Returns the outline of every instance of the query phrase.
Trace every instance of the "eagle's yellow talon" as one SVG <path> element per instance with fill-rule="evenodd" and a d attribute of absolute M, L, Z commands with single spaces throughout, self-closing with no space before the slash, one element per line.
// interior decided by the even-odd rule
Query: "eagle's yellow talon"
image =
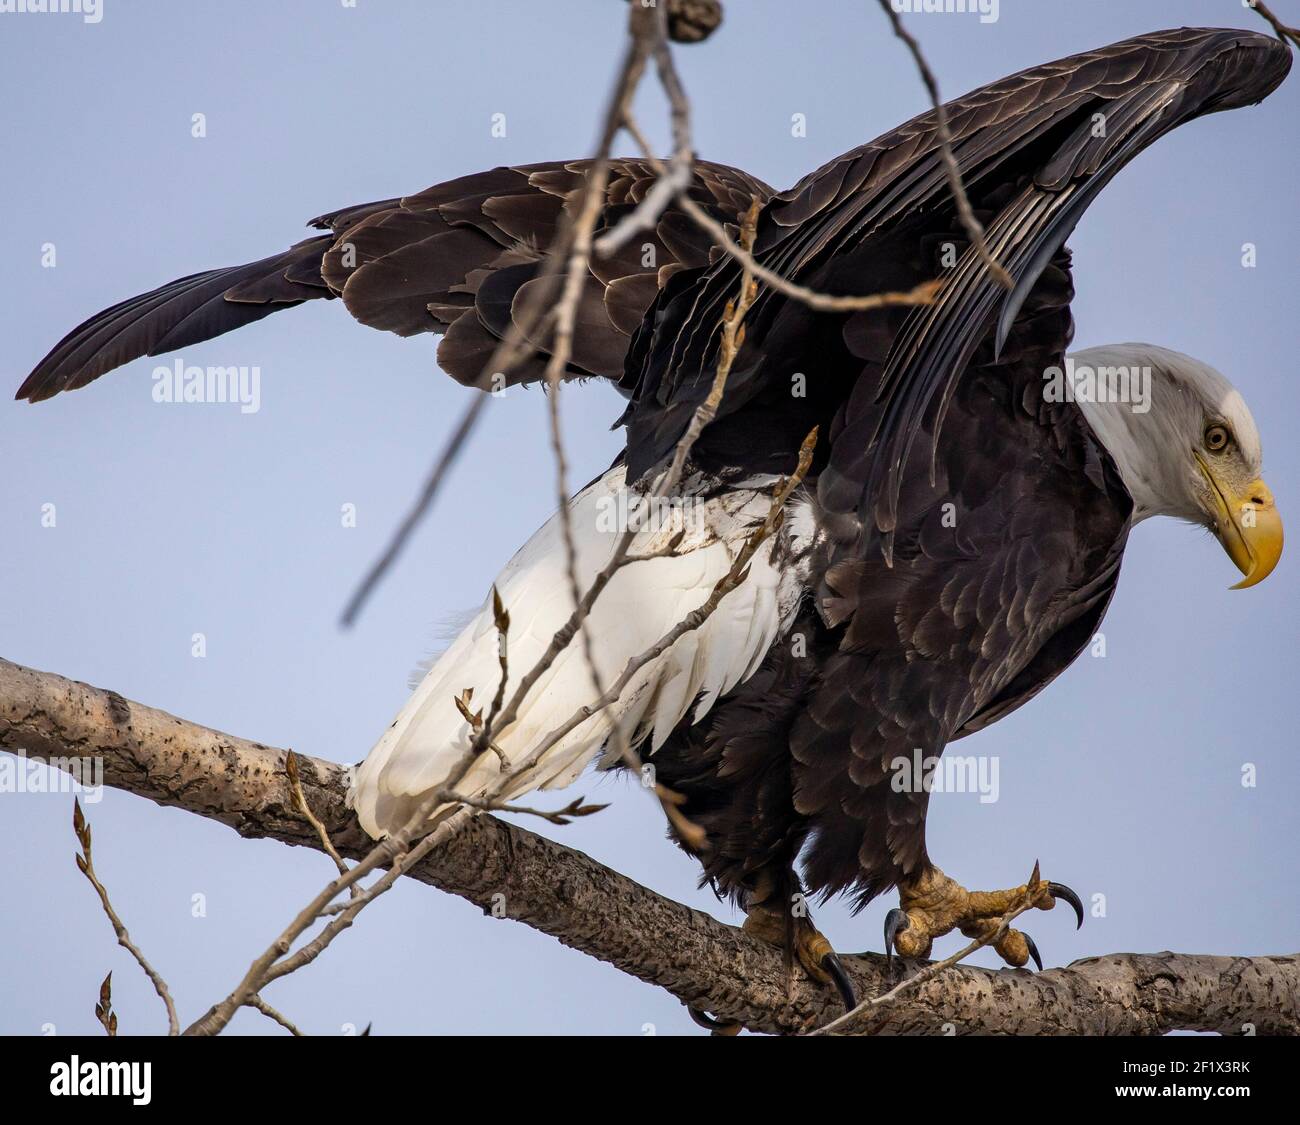
<path fill-rule="evenodd" d="M 900 908 L 889 911 L 885 923 L 885 949 L 891 963 L 894 952 L 907 959 L 928 957 L 934 939 L 956 929 L 969 938 L 987 941 L 1008 965 L 1019 969 L 1032 960 L 1041 970 L 1042 961 L 1032 937 L 1012 927 L 995 940 L 994 935 L 1003 916 L 1028 899 L 1034 909 L 1051 910 L 1059 897 L 1067 901 L 1075 911 L 1080 926 L 1083 919 L 1082 903 L 1077 894 L 1064 885 L 1039 878 L 1037 866 L 1030 882 L 1011 889 L 988 892 L 968 892 L 936 867 L 930 867 L 900 886 Z"/>

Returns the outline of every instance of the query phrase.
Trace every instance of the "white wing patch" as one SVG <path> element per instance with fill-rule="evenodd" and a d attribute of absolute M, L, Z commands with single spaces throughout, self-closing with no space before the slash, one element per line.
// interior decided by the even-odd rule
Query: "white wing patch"
<path fill-rule="evenodd" d="M 616 467 L 570 501 L 580 589 L 584 590 L 610 559 L 624 527 L 640 526 L 629 557 L 653 554 L 683 530 L 685 536 L 674 555 L 631 563 L 617 572 L 595 604 L 587 623 L 602 684 L 609 687 L 631 659 L 652 646 L 706 599 L 770 508 L 769 492 L 743 489 L 703 499 L 688 497 L 647 510 L 644 501 L 624 488 L 624 469 Z M 544 753 L 533 770 L 510 781 L 499 797 L 512 800 L 533 789 L 562 787 L 573 781 L 602 748 L 618 720 L 636 744 L 649 737 L 652 754 L 686 715 L 696 699 L 692 722 L 704 716 L 719 698 L 754 672 L 773 643 L 792 624 L 803 584 L 788 555 L 769 539 L 754 553 L 746 580 L 726 595 L 710 618 L 639 670 L 616 703 L 584 721 Z M 480 611 L 436 662 L 357 772 L 351 799 L 364 830 L 377 838 L 403 825 L 426 794 L 447 785 L 454 767 L 472 742 L 473 733 L 453 699 L 472 687 L 472 708 L 486 711 L 500 681 L 498 642 L 489 595 Z M 540 659 L 573 610 L 558 514 L 545 524 L 507 565 L 495 584 L 509 615 L 507 700 L 525 673 Z M 510 763 L 518 763 L 595 695 L 579 638 L 575 638 L 531 689 L 513 721 L 492 739 Z M 503 766 L 496 753 L 484 753 L 456 788 L 459 793 L 480 798 L 498 783 Z"/>

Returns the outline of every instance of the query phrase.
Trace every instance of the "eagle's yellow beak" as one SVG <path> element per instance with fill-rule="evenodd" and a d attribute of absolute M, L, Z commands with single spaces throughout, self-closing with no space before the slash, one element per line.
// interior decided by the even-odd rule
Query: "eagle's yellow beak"
<path fill-rule="evenodd" d="M 1217 478 L 1198 454 L 1198 464 L 1209 484 L 1216 503 L 1216 534 L 1228 555 L 1245 576 L 1233 589 L 1250 587 L 1264 580 L 1274 569 L 1282 554 L 1284 538 L 1282 521 L 1277 512 L 1271 492 L 1262 480 L 1257 479 L 1251 482 L 1239 493 Z"/>

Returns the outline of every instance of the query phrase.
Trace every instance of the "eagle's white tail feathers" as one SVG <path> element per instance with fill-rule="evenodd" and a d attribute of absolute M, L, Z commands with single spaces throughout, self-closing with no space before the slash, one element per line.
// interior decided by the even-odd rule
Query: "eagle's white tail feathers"
<path fill-rule="evenodd" d="M 747 580 L 729 593 L 699 629 L 682 635 L 665 653 L 639 670 L 616 704 L 589 718 L 549 749 L 531 771 L 500 784 L 503 766 L 496 753 L 483 753 L 456 789 L 464 795 L 512 800 L 532 789 L 562 787 L 573 782 L 610 737 L 616 718 L 635 743 L 649 736 L 651 752 L 659 748 L 698 697 L 693 719 L 703 717 L 722 694 L 752 674 L 794 615 L 803 588 L 792 567 L 774 565 L 771 540 L 752 557 Z M 661 505 L 650 510 L 631 548 L 631 558 L 653 554 L 680 532 L 686 533 L 675 554 L 633 563 L 618 571 L 597 601 L 587 623 L 602 684 L 609 687 L 630 659 L 653 645 L 707 598 L 770 507 L 768 493 L 743 489 L 689 504 Z M 501 677 L 491 597 L 434 665 L 357 772 L 352 799 L 362 825 L 375 838 L 401 827 L 427 793 L 448 784 L 451 771 L 472 742 L 472 729 L 455 707 L 454 698 L 472 688 L 472 709 L 486 712 Z M 495 584 L 509 615 L 507 700 L 523 675 L 539 660 L 572 611 L 559 516 L 555 516 L 515 555 Z M 580 640 L 574 639 L 535 684 L 510 725 L 496 733 L 493 742 L 516 765 L 594 695 Z M 580 586 L 585 589 L 610 558 L 636 499 L 629 500 L 620 466 L 584 490 L 570 504 Z"/>

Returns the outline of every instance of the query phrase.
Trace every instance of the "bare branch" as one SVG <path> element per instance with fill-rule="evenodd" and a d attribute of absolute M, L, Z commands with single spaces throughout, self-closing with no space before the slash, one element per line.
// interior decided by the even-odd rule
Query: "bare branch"
<path fill-rule="evenodd" d="M 519 707 L 533 685 L 571 641 L 588 617 L 596 601 L 616 573 L 630 561 L 629 552 L 638 532 L 633 527 L 622 532 L 607 564 L 596 576 L 587 590 L 577 602 L 571 616 L 556 633 L 547 649 L 520 682 L 505 709 L 501 723 L 504 727 L 513 721 Z M 668 469 L 660 476 L 650 494 L 651 499 L 663 499 L 677 489 L 690 453 L 712 410 L 716 411 L 730 366 L 730 358 L 722 354 L 719 363 L 720 379 L 717 375 L 708 400 L 698 408 L 676 448 Z M 742 287 L 742 304 L 746 310 L 749 305 L 743 298 L 750 290 L 748 279 Z M 734 306 L 728 318 L 734 320 L 733 331 L 739 328 Z M 752 224 L 746 237 L 752 237 Z M 567 497 L 561 507 L 567 506 Z"/>
<path fill-rule="evenodd" d="M 1285 24 L 1271 10 L 1263 0 L 1248 0 L 1249 6 L 1255 9 L 1271 25 L 1279 40 L 1300 48 L 1300 28 L 1292 27 Z"/>
<path fill-rule="evenodd" d="M 580 597 L 565 472 L 565 455 L 554 402 L 551 413 L 553 446 L 558 467 L 559 504 L 565 541 L 568 582 L 575 608 L 570 620 L 556 635 L 547 651 L 525 678 L 525 682 L 535 682 L 571 640 L 576 627 L 597 702 L 582 708 L 565 724 L 542 740 L 511 775 L 513 781 L 533 767 L 551 747 L 576 727 L 617 700 L 637 669 L 663 653 L 678 637 L 702 624 L 727 592 L 739 582 L 738 576 L 726 590 L 716 590 L 709 609 L 689 627 L 674 632 L 625 669 L 612 693 L 603 687 L 586 621 L 605 586 L 602 575 L 611 574 L 633 560 L 628 553 L 636 531 L 627 528 L 616 546 L 613 558 L 585 595 Z M 714 417 L 724 391 L 730 369 L 743 337 L 743 320 L 758 291 L 750 272 L 745 270 L 738 298 L 728 304 L 724 318 L 719 364 L 709 396 L 695 412 L 655 495 L 666 494 L 681 478 L 689 453 L 707 422 Z M 682 839 L 697 851 L 707 843 L 704 832 L 682 813 L 680 796 L 658 783 L 652 789 L 666 817 Z M 611 734 L 612 756 L 640 774 L 643 763 L 616 718 Z M 742 242 L 747 248 L 752 245 L 759 202 L 755 199 L 742 223 Z M 573 313 L 562 304 L 557 320 L 564 323 Z M 666 51 L 660 17 L 659 44 Z M 511 702 L 523 701 L 524 685 Z M 504 788 L 508 779 L 498 781 L 497 792 Z"/>
<path fill-rule="evenodd" d="M 690 452 L 705 427 L 714 420 L 723 397 L 732 366 L 744 339 L 744 319 L 757 296 L 758 289 L 753 269 L 745 265 L 739 291 L 724 310 L 718 361 L 710 391 L 704 402 L 697 408 L 675 450 L 669 471 L 671 477 L 680 478 Z M 741 248 L 747 255 L 752 248 L 756 233 L 756 226 L 761 207 L 760 202 L 756 197 L 741 222 Z"/>
<path fill-rule="evenodd" d="M 438 457 L 424 484 L 418 497 L 393 534 L 385 550 L 368 571 L 349 600 L 341 619 L 341 626 L 349 628 L 353 625 L 371 594 L 400 555 L 414 531 L 431 507 L 445 478 L 470 436 L 489 397 L 485 391 L 474 396 Z"/>
<path fill-rule="evenodd" d="M 893 291 L 864 295 L 833 295 L 822 293 L 792 281 L 764 266 L 745 248 L 733 239 L 722 224 L 713 219 L 703 208 L 686 194 L 678 194 L 677 206 L 727 253 L 772 289 L 817 311 L 834 313 L 876 309 L 884 307 L 926 305 L 932 303 L 944 284 L 943 279 L 935 279 L 922 283 L 907 291 Z M 624 118 L 624 126 L 635 139 L 658 176 L 667 175 L 666 166 L 655 157 L 647 139 L 630 113 Z"/>
<path fill-rule="evenodd" d="M 106 889 L 95 873 L 91 845 L 92 836 L 91 829 L 82 812 L 79 801 L 74 798 L 74 831 L 82 848 L 82 853 L 74 857 L 79 869 L 95 889 L 120 945 L 130 953 L 150 980 L 166 1009 L 170 1035 L 178 1034 L 179 1026 L 175 1007 L 166 982 L 150 964 L 136 945 L 112 905 Z M 101 1003 L 104 1009 L 101 1022 L 109 1018 L 111 979 L 111 972 L 101 988 Z M 112 1016 L 111 1029 L 106 1021 L 105 1026 L 111 1036 L 116 1033 L 116 1017 Z"/>
<path fill-rule="evenodd" d="M 749 537 L 726 575 L 716 583 L 708 598 L 650 647 L 628 661 L 618 679 L 592 703 L 580 707 L 569 719 L 540 742 L 523 765 L 540 758 L 542 754 L 576 727 L 617 700 L 632 680 L 638 670 L 667 651 L 682 636 L 699 628 L 716 610 L 723 598 L 743 581 L 747 567 L 758 548 L 781 524 L 785 501 L 802 480 L 810 466 L 818 432 L 815 428 L 802 443 L 797 468 L 793 474 L 776 489 L 767 518 Z"/>
<path fill-rule="evenodd" d="M 630 112 L 631 88 L 621 102 L 611 108 L 597 165 L 599 175 L 590 176 L 583 206 L 579 214 L 564 292 L 557 310 L 553 351 L 546 370 L 552 447 L 556 463 L 559 518 L 566 558 L 566 573 L 584 659 L 595 695 L 602 696 L 604 690 L 587 621 L 591 606 L 583 612 L 567 479 L 567 462 L 559 414 L 560 376 L 569 359 L 578 304 L 592 254 L 594 230 L 605 203 L 609 149 L 620 124 Z M 689 181 L 692 159 L 690 148 L 689 110 L 667 43 L 668 10 L 662 6 L 630 21 L 630 30 L 643 55 L 653 55 L 661 79 L 672 100 L 674 131 L 679 147 L 674 159 L 675 173 L 683 184 Z M 657 785 L 654 791 L 667 818 L 685 838 L 698 845 L 704 842 L 703 832 L 682 814 L 674 794 Z M 609 738 L 616 756 L 638 772 L 642 764 L 617 717 Z M 542 751 L 534 751 L 528 758 L 533 764 L 540 759 Z M 495 791 L 501 791 L 510 779 L 500 778 Z M 549 661 L 533 669 L 539 674 L 550 666 Z M 525 771 L 516 770 L 512 778 Z"/>
<path fill-rule="evenodd" d="M 250 998 L 247 1005 L 254 1008 L 287 1030 L 294 1036 L 302 1036 L 303 1034 L 297 1027 L 277 1010 L 266 1002 L 260 995 L 255 993 Z"/>
<path fill-rule="evenodd" d="M 639 232 L 653 228 L 673 199 L 685 193 L 692 178 L 694 158 L 690 119 L 690 105 L 666 39 L 666 20 L 654 21 L 650 50 L 655 60 L 657 73 L 670 105 L 671 123 L 674 140 L 674 152 L 669 169 L 658 171 L 656 181 L 637 207 L 596 243 L 597 253 L 611 255 Z M 625 107 L 624 119 L 630 115 L 630 107 Z"/>
<path fill-rule="evenodd" d="M 311 810 L 302 789 L 296 756 L 291 749 L 286 755 L 286 774 L 289 779 L 295 806 L 317 833 L 322 845 L 322 849 L 332 860 L 341 875 L 347 875 L 348 868 L 331 841 L 324 825 Z M 354 897 L 358 891 L 354 884 L 350 889 Z"/>
<path fill-rule="evenodd" d="M 607 808 L 608 804 L 589 805 L 584 803 L 584 798 L 580 797 L 561 809 L 548 810 L 516 805 L 492 799 L 469 796 L 450 790 L 442 789 L 438 791 L 439 801 L 458 804 L 488 812 L 502 812 L 536 817 L 559 826 L 569 825 L 573 819 L 592 815 Z"/>
<path fill-rule="evenodd" d="M 497 631 L 500 674 L 498 685 L 485 720 L 486 729 L 491 732 L 502 707 L 509 674 L 508 649 L 508 636 L 510 624 L 510 618 L 494 585 L 492 589 L 492 601 L 495 627 Z M 507 764 L 503 755 L 501 755 L 503 764 Z"/>
<path fill-rule="evenodd" d="M 512 319 L 509 328 L 480 373 L 474 387 L 484 392 L 470 404 L 445 448 L 441 451 L 416 503 L 399 526 L 382 556 L 372 567 L 348 603 L 341 622 L 346 626 L 353 624 L 366 600 L 394 563 L 417 526 L 432 507 L 449 470 L 461 452 L 481 416 L 494 376 L 506 376 L 533 347 L 532 334 L 552 318 L 559 268 L 571 255 L 576 226 L 566 207 L 561 215 L 554 241 L 540 265 L 532 287 Z M 645 67 L 646 41 L 636 30 L 654 14 L 635 5 L 629 11 L 629 23 L 633 31 L 606 112 L 597 151 L 607 155 L 627 105 L 639 82 Z M 592 173 L 603 177 L 605 169 L 601 166 Z"/>
<path fill-rule="evenodd" d="M 487 721 L 478 724 L 465 699 L 455 700 L 463 715 L 478 728 L 476 736 L 442 788 L 426 795 L 404 827 L 373 848 L 361 863 L 325 888 L 254 963 L 236 989 L 187 1030 L 187 1034 L 216 1034 L 263 983 L 295 970 L 314 959 L 374 897 L 385 892 L 407 864 L 417 861 L 464 819 L 445 810 L 430 823 L 442 793 L 453 793 L 480 753 L 491 747 L 507 765 L 505 756 L 493 742 L 494 718 L 506 726 L 522 694 L 516 693 L 504 719 L 499 714 L 508 668 L 502 647 L 502 679 Z M 568 523 L 566 470 L 558 411 L 558 388 L 571 351 L 577 303 L 590 259 L 592 233 L 604 204 L 610 146 L 641 76 L 656 26 L 662 27 L 663 11 L 632 7 L 629 20 L 630 44 L 605 115 L 601 137 L 576 218 L 566 218 L 541 271 L 541 277 L 553 278 L 561 260 L 567 261 L 560 304 L 550 312 L 555 328 L 546 375 L 561 508 L 574 600 L 578 597 L 572 536 Z M 480 383 L 501 363 L 509 365 L 523 353 L 527 321 L 536 316 L 545 299 L 539 294 L 513 326 L 483 371 Z M 344 887 L 353 888 L 361 876 L 387 860 L 390 871 L 341 910 L 331 910 L 331 901 Z M 332 919 L 315 939 L 289 957 L 293 942 L 328 911 Z M 408 530 L 429 505 L 423 502 L 406 525 Z M 499 629 L 504 611 L 493 591 Z M 513 774 L 504 774 L 491 798 L 501 790 Z M 589 661 L 591 642 L 583 635 Z M 412 841 L 423 834 L 425 838 L 412 847 Z"/>
<path fill-rule="evenodd" d="M 792 1033 L 823 1025 L 839 1013 L 838 995 L 799 977 L 792 983 L 780 952 L 731 926 L 661 896 L 571 848 L 485 815 L 471 819 L 427 859 L 407 866 L 406 875 L 487 907 L 502 894 L 510 917 L 677 996 L 683 1002 L 759 1032 Z M 1159 1034 L 1176 1029 L 1240 1034 L 1248 1023 L 1259 1034 L 1300 1034 L 1300 955 L 1241 957 L 1164 953 L 1151 955 L 1119 953 L 1037 973 L 956 965 L 888 1006 L 878 1030 L 890 1033 L 934 1033 L 949 1022 L 962 1034 Z M 0 660 L 0 748 L 48 762 L 92 755 L 102 759 L 105 784 L 227 824 L 246 838 L 271 838 L 320 850 L 319 837 L 294 809 L 284 769 L 285 751 L 204 728 L 109 692 Z M 338 765 L 298 754 L 304 790 L 343 857 L 360 860 L 372 847 L 345 803 L 346 772 Z M 883 955 L 843 956 L 860 995 L 876 995 L 892 986 Z"/>
<path fill-rule="evenodd" d="M 911 53 L 929 94 L 936 116 L 936 128 L 941 157 L 960 221 L 978 255 L 996 281 L 1006 289 L 1014 289 L 1014 280 L 993 256 L 988 248 L 983 227 L 975 216 L 964 187 L 959 167 L 952 148 L 952 137 L 945 108 L 940 95 L 936 78 L 928 65 L 918 42 L 907 30 L 900 15 L 888 0 L 879 0 L 879 4 L 891 23 L 895 36 L 905 43 Z"/>

